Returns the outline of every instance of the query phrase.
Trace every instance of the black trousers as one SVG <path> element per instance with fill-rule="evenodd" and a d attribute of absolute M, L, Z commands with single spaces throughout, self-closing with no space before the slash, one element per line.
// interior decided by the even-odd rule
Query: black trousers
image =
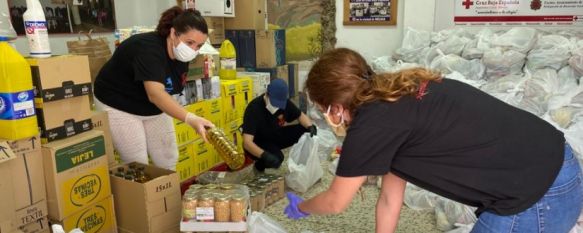
<path fill-rule="evenodd" d="M 245 151 L 250 157 L 251 159 L 255 160 L 255 168 L 260 171 L 264 171 L 266 167 L 267 168 L 279 168 L 284 159 L 282 149 L 287 148 L 297 143 L 299 139 L 304 133 L 309 131 L 300 124 L 285 126 L 277 130 L 276 134 L 268 140 L 255 140 L 254 143 L 258 146 L 264 150 L 277 156 L 279 159 L 278 165 L 276 167 L 266 166 L 263 160 L 254 156 L 252 156 L 250 152 Z"/>

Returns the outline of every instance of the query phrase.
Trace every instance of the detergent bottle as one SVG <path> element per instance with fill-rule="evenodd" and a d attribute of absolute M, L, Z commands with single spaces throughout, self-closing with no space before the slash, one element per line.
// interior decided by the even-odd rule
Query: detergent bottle
<path fill-rule="evenodd" d="M 26 36 L 28 40 L 30 51 L 30 56 L 37 58 L 46 58 L 51 56 L 51 51 L 49 41 L 47 23 L 43 10 L 42 6 L 38 0 L 26 0 L 27 6 L 27 10 L 23 15 L 25 31 Z"/>
<path fill-rule="evenodd" d="M 234 45 L 228 40 L 224 40 L 219 50 L 220 63 L 220 67 L 219 74 L 220 79 L 232 80 L 236 79 L 236 51 Z"/>
<path fill-rule="evenodd" d="M 8 38 L 0 35 L 0 139 L 18 140 L 30 137 L 39 134 L 36 115 L 35 115 L 33 86 L 30 67 L 26 60 L 8 43 Z"/>

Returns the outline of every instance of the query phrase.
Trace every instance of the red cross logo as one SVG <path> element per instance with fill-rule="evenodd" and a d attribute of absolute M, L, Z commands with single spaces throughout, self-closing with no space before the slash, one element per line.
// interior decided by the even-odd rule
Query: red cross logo
<path fill-rule="evenodd" d="M 474 2 L 470 0 L 464 0 L 462 3 L 463 6 L 465 6 L 465 9 L 469 9 L 470 7 L 470 6 L 474 5 Z"/>

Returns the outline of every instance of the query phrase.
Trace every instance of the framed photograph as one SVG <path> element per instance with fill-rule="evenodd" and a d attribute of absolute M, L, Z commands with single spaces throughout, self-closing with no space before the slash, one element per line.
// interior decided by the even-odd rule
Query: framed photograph
<path fill-rule="evenodd" d="M 344 8 L 343 25 L 396 25 L 397 15 L 397 0 L 344 0 Z"/>
<path fill-rule="evenodd" d="M 79 33 L 80 31 L 87 32 L 93 29 L 93 33 L 108 32 L 113 32 L 116 27 L 114 4 L 113 0 L 40 0 L 47 22 L 48 31 L 50 34 L 61 33 Z M 17 34 L 24 35 L 24 27 L 23 14 L 27 9 L 26 0 L 8 0 L 8 5 L 12 24 Z"/>

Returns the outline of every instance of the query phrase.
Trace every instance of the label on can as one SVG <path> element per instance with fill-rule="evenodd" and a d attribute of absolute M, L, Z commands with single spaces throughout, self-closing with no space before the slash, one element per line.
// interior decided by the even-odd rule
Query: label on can
<path fill-rule="evenodd" d="M 197 207 L 196 210 L 196 220 L 203 221 L 208 220 L 213 221 L 214 219 L 214 208 L 212 207 Z"/>
<path fill-rule="evenodd" d="M 30 55 L 50 55 L 51 53 L 49 39 L 48 34 L 47 21 L 25 21 L 24 23 L 26 35 L 28 39 L 30 51 Z"/>
<path fill-rule="evenodd" d="M 13 93 L 0 93 L 0 119 L 5 120 L 16 120 L 25 118 L 30 117 L 35 115 L 34 102 L 34 93 L 32 89 L 28 91 Z"/>

